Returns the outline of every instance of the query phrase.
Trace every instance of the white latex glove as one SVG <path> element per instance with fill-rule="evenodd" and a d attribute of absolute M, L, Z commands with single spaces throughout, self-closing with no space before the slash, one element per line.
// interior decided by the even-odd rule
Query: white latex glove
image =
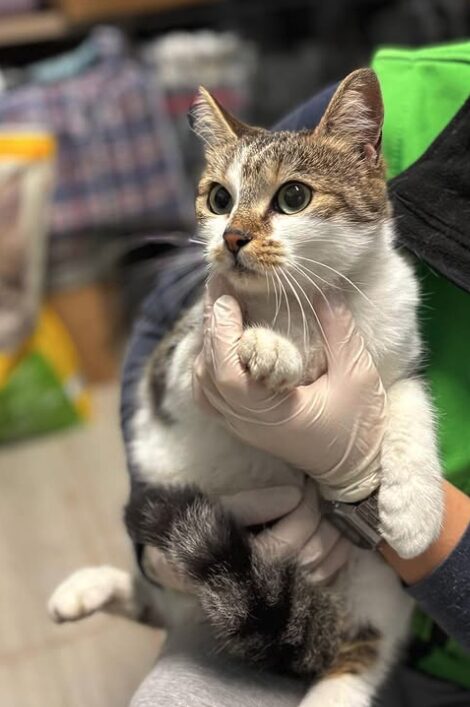
<path fill-rule="evenodd" d="M 244 441 L 268 452 L 303 470 L 317 482 L 323 497 L 350 502 L 361 500 L 371 494 L 380 483 L 380 452 L 384 429 L 386 396 L 379 374 L 349 311 L 342 302 L 332 300 L 330 308 L 322 299 L 315 302 L 315 307 L 330 348 L 327 354 L 327 372 L 310 385 L 298 387 L 288 393 L 274 395 L 263 385 L 254 381 L 239 361 L 238 344 L 243 331 L 242 313 L 236 300 L 227 294 L 217 298 L 220 287 L 220 280 L 207 288 L 205 316 L 204 347 L 194 366 L 193 385 L 195 400 L 209 413 L 219 415 L 230 430 Z"/>
<path fill-rule="evenodd" d="M 262 531 L 253 537 L 253 543 L 264 553 L 275 558 L 295 558 L 315 582 L 327 582 L 339 571 L 348 558 L 350 543 L 327 521 L 321 518 L 318 503 L 318 495 L 313 483 L 308 481 L 304 493 L 296 487 L 285 486 L 245 491 L 219 499 L 225 508 L 245 527 L 255 526 L 276 521 L 270 528 Z M 143 562 L 145 572 L 148 578 L 164 586 L 191 593 L 192 589 L 190 582 L 181 577 L 174 568 L 169 565 L 164 556 L 157 548 L 147 546 L 144 551 Z"/>

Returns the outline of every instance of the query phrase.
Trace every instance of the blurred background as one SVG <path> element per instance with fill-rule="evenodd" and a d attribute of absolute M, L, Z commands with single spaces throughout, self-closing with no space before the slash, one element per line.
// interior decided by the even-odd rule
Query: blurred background
<path fill-rule="evenodd" d="M 14 707 L 124 707 L 156 657 L 162 637 L 157 632 L 99 616 L 76 626 L 55 627 L 48 621 L 45 605 L 52 588 L 69 572 L 84 564 L 108 563 L 131 567 L 132 560 L 120 519 L 127 488 L 118 417 L 118 384 L 121 359 L 138 306 L 158 274 L 171 266 L 174 246 L 193 232 L 193 195 L 201 160 L 199 146 L 187 127 L 186 114 L 197 85 L 204 84 L 227 108 L 248 121 L 268 127 L 316 91 L 369 61 L 375 47 L 382 45 L 422 46 L 469 37 L 470 4 L 463 0 L 120 0 L 0 0 L 0 705 Z"/>

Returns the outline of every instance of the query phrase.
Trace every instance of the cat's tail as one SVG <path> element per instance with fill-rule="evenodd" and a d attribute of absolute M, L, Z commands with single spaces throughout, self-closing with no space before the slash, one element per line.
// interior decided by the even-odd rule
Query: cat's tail
<path fill-rule="evenodd" d="M 306 676 L 318 676 L 332 669 L 342 651 L 342 621 L 338 601 L 327 590 L 316 587 L 293 562 L 272 560 L 264 557 L 253 546 L 246 531 L 218 505 L 193 488 L 142 486 L 135 488 L 126 510 L 126 524 L 131 537 L 136 542 L 157 547 L 192 583 L 206 616 L 214 628 L 222 646 L 234 654 L 262 666 Z"/>

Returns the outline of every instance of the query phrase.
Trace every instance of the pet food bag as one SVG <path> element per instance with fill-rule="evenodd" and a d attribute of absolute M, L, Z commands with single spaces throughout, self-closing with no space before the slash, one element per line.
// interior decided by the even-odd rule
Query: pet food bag
<path fill-rule="evenodd" d="M 0 351 L 13 351 L 32 329 L 39 307 L 44 268 L 43 264 L 51 201 L 54 171 L 55 143 L 53 137 L 44 130 L 22 129 L 3 127 L 0 131 Z"/>
<path fill-rule="evenodd" d="M 55 140 L 45 130 L 28 128 L 23 130 L 16 128 L 2 128 L 0 132 L 0 443 L 15 440 L 67 426 L 88 417 L 90 404 L 88 395 L 81 381 L 77 356 L 67 331 L 54 313 L 43 306 L 41 302 L 44 273 L 44 259 L 54 176 Z"/>

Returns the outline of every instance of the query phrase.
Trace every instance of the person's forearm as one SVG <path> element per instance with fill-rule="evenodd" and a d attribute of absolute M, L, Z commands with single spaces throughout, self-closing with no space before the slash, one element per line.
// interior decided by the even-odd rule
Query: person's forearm
<path fill-rule="evenodd" d="M 412 559 L 404 559 L 398 556 L 394 550 L 383 541 L 378 548 L 386 560 L 406 583 L 411 585 L 422 580 L 432 573 L 451 553 L 458 544 L 465 532 L 470 521 L 470 498 L 448 482 L 444 481 L 445 512 L 441 534 L 437 540 L 421 555 Z"/>
<path fill-rule="evenodd" d="M 451 637 L 460 643 L 466 650 L 470 650 L 470 499 L 448 482 L 444 482 L 445 511 L 441 534 L 437 540 L 421 555 L 413 559 L 405 560 L 401 558 L 383 542 L 380 550 L 383 556 L 407 585 L 407 592 L 414 598 L 421 609 L 426 613 Z"/>

